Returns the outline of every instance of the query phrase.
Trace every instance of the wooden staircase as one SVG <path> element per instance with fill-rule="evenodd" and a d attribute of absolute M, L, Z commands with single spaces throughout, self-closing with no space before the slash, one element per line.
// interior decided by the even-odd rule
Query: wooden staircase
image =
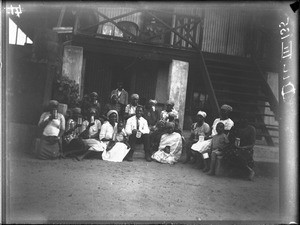
<path fill-rule="evenodd" d="M 279 125 L 276 119 L 276 112 L 278 105 L 274 104 L 274 95 L 270 91 L 265 89 L 270 89 L 262 76 L 261 72 L 254 62 L 251 59 L 233 56 L 206 53 L 202 53 L 217 101 L 219 106 L 223 104 L 230 104 L 233 108 L 233 112 L 230 116 L 235 123 L 238 117 L 239 116 L 248 112 L 252 114 L 254 118 L 249 122 L 256 127 L 257 133 L 257 142 L 264 142 L 271 146 L 277 145 L 279 137 Z"/>

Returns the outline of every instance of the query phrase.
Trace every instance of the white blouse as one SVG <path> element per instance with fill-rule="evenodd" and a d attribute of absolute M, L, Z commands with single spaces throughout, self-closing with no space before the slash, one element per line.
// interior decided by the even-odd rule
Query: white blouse
<path fill-rule="evenodd" d="M 225 120 L 220 120 L 222 119 L 218 118 L 214 120 L 212 128 L 212 136 L 216 135 L 217 134 L 216 127 L 219 122 L 222 122 L 224 125 L 224 130 L 229 131 L 232 127 L 234 124 L 234 122 L 229 118 Z"/>
<path fill-rule="evenodd" d="M 94 125 L 89 128 L 89 136 L 93 136 L 98 133 L 98 132 L 101 128 L 101 124 L 100 120 L 96 119 L 94 123 Z M 82 131 L 84 131 L 87 127 L 89 125 L 89 121 L 85 120 L 84 122 L 83 120 L 82 127 Z"/>
<path fill-rule="evenodd" d="M 101 130 L 99 136 L 100 142 L 103 139 L 113 139 L 113 136 L 114 134 L 117 130 L 117 124 L 116 122 L 114 127 L 108 122 L 110 121 L 105 121 L 101 128 Z"/>
<path fill-rule="evenodd" d="M 46 136 L 58 136 L 60 131 L 61 130 L 65 130 L 65 120 L 64 116 L 60 113 L 58 113 L 58 118 L 56 119 L 52 119 L 46 126 L 43 131 L 43 135 Z M 38 125 L 39 125 L 43 122 L 47 120 L 51 115 L 51 113 L 49 112 L 44 112 L 41 116 Z"/>

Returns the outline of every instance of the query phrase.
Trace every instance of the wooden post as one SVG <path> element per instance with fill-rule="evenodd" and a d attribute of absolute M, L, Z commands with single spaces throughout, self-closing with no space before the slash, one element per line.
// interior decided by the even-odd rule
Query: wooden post
<path fill-rule="evenodd" d="M 179 112 L 179 125 L 182 130 L 183 127 L 186 95 L 188 77 L 189 63 L 187 62 L 176 60 L 172 60 L 172 62 L 170 65 L 169 75 L 168 92 L 169 100 L 174 101 L 175 105 L 175 109 Z"/>

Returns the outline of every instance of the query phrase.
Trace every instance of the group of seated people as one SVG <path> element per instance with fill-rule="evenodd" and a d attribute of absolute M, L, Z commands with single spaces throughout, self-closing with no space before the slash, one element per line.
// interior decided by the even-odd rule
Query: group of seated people
<path fill-rule="evenodd" d="M 225 161 L 232 165 L 246 169 L 250 180 L 254 177 L 253 164 L 253 149 L 255 141 L 255 127 L 248 125 L 247 120 L 243 118 L 234 126 L 234 122 L 228 117 L 232 109 L 229 105 L 222 105 L 220 112 L 220 118 L 215 119 L 212 128 L 205 122 L 206 114 L 203 110 L 197 113 L 197 121 L 191 125 L 191 136 L 185 140 L 179 127 L 178 113 L 174 108 L 174 102 L 167 101 L 166 108 L 160 112 L 156 109 L 156 101 L 150 99 L 145 108 L 138 104 L 139 98 L 138 94 L 132 94 L 130 103 L 126 105 L 119 102 L 118 94 L 112 94 L 110 103 L 106 104 L 102 112 L 97 99 L 97 93 L 92 92 L 90 96 L 90 103 L 85 102 L 82 106 L 71 109 L 66 122 L 64 115 L 58 112 L 58 104 L 57 100 L 51 100 L 47 111 L 42 114 L 38 125 L 42 131 L 37 153 L 39 159 L 51 159 L 71 157 L 80 161 L 88 156 L 114 162 L 133 161 L 133 154 L 138 143 L 143 144 L 145 153 L 145 159 L 149 162 L 153 160 L 162 163 L 174 164 L 181 158 L 183 149 L 187 150 L 185 163 L 190 161 L 205 164 L 203 171 L 210 175 L 214 175 L 217 156 L 222 155 Z"/>

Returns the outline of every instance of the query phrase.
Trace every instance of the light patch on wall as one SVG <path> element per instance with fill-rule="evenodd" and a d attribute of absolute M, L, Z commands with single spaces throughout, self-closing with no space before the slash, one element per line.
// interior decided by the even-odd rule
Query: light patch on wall
<path fill-rule="evenodd" d="M 19 28 L 18 28 L 17 43 L 17 45 L 24 45 L 26 40 L 26 36 L 24 32 Z"/>
<path fill-rule="evenodd" d="M 17 26 L 14 22 L 14 21 L 9 18 L 9 44 L 24 45 L 25 45 L 25 43 L 29 44 L 33 44 L 32 40 L 28 37 L 26 35 L 21 29 L 17 27 Z"/>
<path fill-rule="evenodd" d="M 17 26 L 9 17 L 9 44 L 15 44 L 16 42 L 16 38 Z"/>

